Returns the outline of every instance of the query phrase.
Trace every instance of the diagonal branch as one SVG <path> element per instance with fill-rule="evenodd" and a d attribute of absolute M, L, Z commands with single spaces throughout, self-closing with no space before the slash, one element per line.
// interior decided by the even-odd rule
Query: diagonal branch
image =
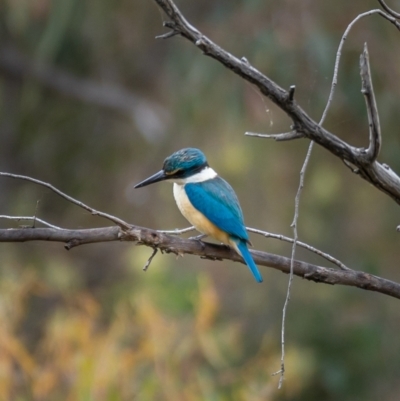
<path fill-rule="evenodd" d="M 130 225 L 124 221 L 116 217 L 106 213 L 95 210 L 97 209 L 92 208 L 80 201 L 75 199 L 72 197 L 64 193 L 52 185 L 46 182 L 33 178 L 26 176 L 8 173 L 4 172 L 0 172 L 0 176 L 2 176 L 16 179 L 20 179 L 32 182 L 45 187 L 49 189 L 65 199 L 70 202 L 88 211 L 93 215 L 97 215 L 101 217 L 105 218 L 120 226 L 124 228 L 130 228 Z"/>
<path fill-rule="evenodd" d="M 295 241 L 297 246 L 301 247 L 310 251 L 324 258 L 332 263 L 337 265 L 341 269 L 345 270 L 349 270 L 349 268 L 341 262 L 335 258 L 328 254 L 305 243 L 285 236 L 271 233 L 252 228 L 246 227 L 247 231 L 255 233 L 263 236 L 266 238 L 272 238 L 287 242 L 293 244 Z"/>
<path fill-rule="evenodd" d="M 377 162 L 370 163 L 364 149 L 352 146 L 322 127 L 315 121 L 299 106 L 295 100 L 290 98 L 290 94 L 254 67 L 245 59 L 239 59 L 223 49 L 212 41 L 198 30 L 188 23 L 172 0 L 154 0 L 170 19 L 165 25 L 194 44 L 206 55 L 216 60 L 247 81 L 253 84 L 267 97 L 285 112 L 293 120 L 293 130 L 314 141 L 342 160 L 356 167 L 351 170 L 380 190 L 400 204 L 400 177 L 391 169 Z M 386 14 L 381 10 L 374 11 L 390 21 L 399 29 L 400 25 L 396 19 L 390 15 Z"/>

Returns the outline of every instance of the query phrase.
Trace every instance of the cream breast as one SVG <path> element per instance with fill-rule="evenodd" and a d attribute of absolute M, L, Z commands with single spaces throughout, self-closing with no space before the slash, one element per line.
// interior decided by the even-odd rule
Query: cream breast
<path fill-rule="evenodd" d="M 176 183 L 174 183 L 173 191 L 175 200 L 179 209 L 182 214 L 198 231 L 202 233 L 210 236 L 226 244 L 230 244 L 229 235 L 221 230 L 200 212 L 196 209 L 193 206 L 189 200 L 183 185 Z"/>

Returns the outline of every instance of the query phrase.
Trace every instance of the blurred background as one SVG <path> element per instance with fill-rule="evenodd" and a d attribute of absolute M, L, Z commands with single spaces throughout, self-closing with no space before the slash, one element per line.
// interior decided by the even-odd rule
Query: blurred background
<path fill-rule="evenodd" d="M 258 286 L 245 266 L 231 262 L 210 262 L 191 256 L 157 255 L 146 274 L 141 270 L 153 250 L 126 243 L 110 243 L 82 246 L 66 252 L 60 243 L 0 244 L 0 400 L 343 400 L 397 400 L 400 389 L 400 301 L 383 295 L 351 288 L 318 284 L 295 278 L 286 323 L 286 377 L 282 391 L 277 389 L 279 377 L 270 375 L 280 368 L 280 330 L 288 276 L 261 266 L 264 283 Z M 153 1 L 123 0 L 0 0 L 0 171 L 28 175 L 50 183 L 95 208 L 136 224 L 158 229 L 186 228 L 187 223 L 174 205 L 171 184 L 164 183 L 134 191 L 133 185 L 161 168 L 164 158 L 174 151 L 187 146 L 202 148 L 212 166 L 236 188 L 248 226 L 290 236 L 300 169 L 309 143 L 303 140 L 282 143 L 243 136 L 246 131 L 276 133 L 289 131 L 290 120 L 251 86 L 209 58 L 184 39 L 155 40 L 155 36 L 167 32 L 162 26 L 164 17 Z M 188 20 L 225 49 L 246 59 L 286 89 L 295 83 L 297 100 L 315 121 L 320 118 L 328 96 L 337 46 L 346 26 L 358 14 L 379 5 L 374 0 L 335 1 L 195 0 L 178 2 Z M 299 239 L 335 256 L 350 267 L 399 281 L 399 234 L 394 230 L 400 222 L 399 205 L 353 174 L 337 159 L 316 145 L 308 170 L 300 207 Z M 355 146 L 367 146 L 368 128 L 358 69 L 358 58 L 367 40 L 383 135 L 383 148 L 379 159 L 400 173 L 398 100 L 400 95 L 399 34 L 391 24 L 377 16 L 360 21 L 345 43 L 336 96 L 325 127 Z M 43 188 L 29 183 L 5 178 L 0 179 L 0 215 L 37 215 L 56 225 L 68 228 L 101 227 L 109 222 L 90 215 Z M 251 235 L 255 248 L 290 256 L 290 245 Z M 296 257 L 329 267 L 326 261 L 299 249 Z M 16 227 L 19 223 L 0 220 L 0 227 Z"/>

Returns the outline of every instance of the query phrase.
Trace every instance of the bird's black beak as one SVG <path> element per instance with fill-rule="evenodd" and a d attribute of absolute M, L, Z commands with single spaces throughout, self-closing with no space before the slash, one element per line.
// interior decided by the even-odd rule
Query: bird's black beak
<path fill-rule="evenodd" d="M 137 184 L 136 184 L 134 188 L 140 188 L 166 179 L 169 178 L 164 172 L 162 169 L 161 171 L 160 171 L 146 179 L 141 182 Z"/>

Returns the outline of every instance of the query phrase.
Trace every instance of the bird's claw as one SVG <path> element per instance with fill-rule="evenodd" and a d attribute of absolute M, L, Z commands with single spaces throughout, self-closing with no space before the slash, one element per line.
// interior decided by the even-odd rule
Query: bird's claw
<path fill-rule="evenodd" d="M 189 237 L 190 240 L 197 240 L 199 241 L 204 238 L 208 236 L 205 234 L 201 234 L 201 235 Z"/>

